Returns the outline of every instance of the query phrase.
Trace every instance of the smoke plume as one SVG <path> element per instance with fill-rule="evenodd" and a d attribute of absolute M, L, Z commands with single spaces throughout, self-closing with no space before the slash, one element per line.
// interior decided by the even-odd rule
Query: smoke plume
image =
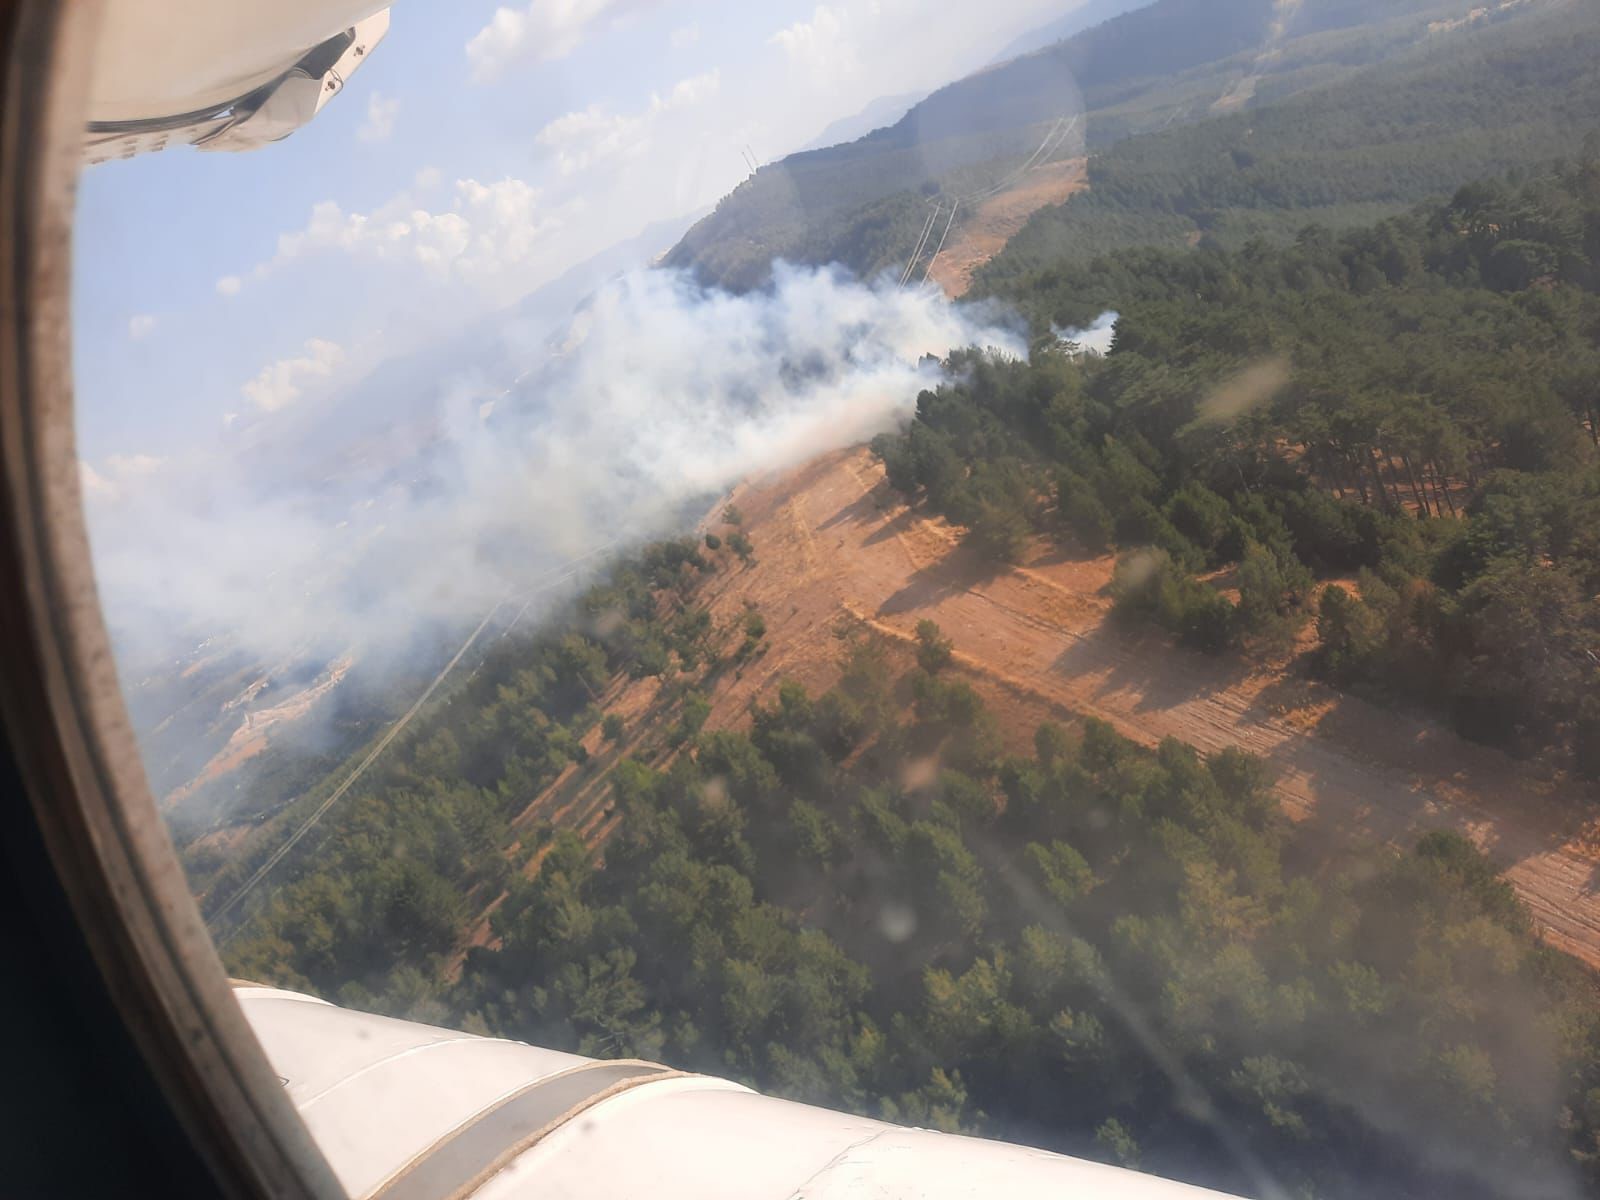
<path fill-rule="evenodd" d="M 1058 341 L 1076 346 L 1078 353 L 1104 355 L 1110 354 L 1114 341 L 1116 324 L 1120 317 L 1117 311 L 1105 311 L 1086 328 L 1052 326 L 1052 333 Z"/>
<path fill-rule="evenodd" d="M 316 645 L 324 653 L 379 657 L 428 624 L 464 625 L 562 562 L 682 529 L 689 513 L 743 476 L 793 465 L 821 451 L 862 440 L 910 416 L 919 390 L 934 381 L 934 357 L 971 344 L 1021 356 L 1025 342 L 997 310 L 956 308 L 935 293 L 860 283 L 837 271 L 780 266 L 769 289 L 740 296 L 702 288 L 682 272 L 643 269 L 620 277 L 597 292 L 509 389 L 486 382 L 480 364 L 462 362 L 426 417 L 397 418 L 381 437 L 349 435 L 350 415 L 329 404 L 325 421 L 287 421 L 270 454 L 246 442 L 223 442 L 205 453 L 157 455 L 155 467 L 111 481 L 86 468 L 86 497 L 103 603 L 125 672 L 146 669 L 211 638 L 268 660 Z M 382 399 L 396 414 L 413 412 L 398 394 Z"/>

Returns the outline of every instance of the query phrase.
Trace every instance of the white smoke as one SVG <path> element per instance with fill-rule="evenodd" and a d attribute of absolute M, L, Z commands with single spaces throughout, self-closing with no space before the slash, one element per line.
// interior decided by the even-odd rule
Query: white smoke
<path fill-rule="evenodd" d="M 859 283 L 835 271 L 779 267 L 769 290 L 741 296 L 701 288 L 682 273 L 657 270 L 629 273 L 599 291 L 574 319 L 563 341 L 508 391 L 497 392 L 463 368 L 439 414 L 409 437 L 394 436 L 375 467 L 370 444 L 342 454 L 312 425 L 293 425 L 293 446 L 263 457 L 238 444 L 204 455 L 165 455 L 160 469 L 121 481 L 85 470 L 92 539 L 102 599 L 123 661 L 169 658 L 175 639 L 219 638 L 266 658 L 317 646 L 374 655 L 432 623 L 476 622 L 491 605 L 567 559 L 681 530 L 690 511 L 746 475 L 796 464 L 823 450 L 858 442 L 907 418 L 938 370 L 926 357 L 975 344 L 1020 357 L 1026 350 L 1015 329 L 993 310 L 959 309 L 934 293 Z"/>
<path fill-rule="evenodd" d="M 1114 341 L 1116 324 L 1121 315 L 1115 311 L 1105 311 L 1086 328 L 1052 326 L 1052 333 L 1059 342 L 1073 344 L 1079 353 L 1102 355 L 1110 354 Z"/>

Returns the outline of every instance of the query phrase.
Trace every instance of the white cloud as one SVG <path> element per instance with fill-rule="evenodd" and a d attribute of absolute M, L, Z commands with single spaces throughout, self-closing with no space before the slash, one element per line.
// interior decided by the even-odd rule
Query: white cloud
<path fill-rule="evenodd" d="M 845 9 L 820 4 L 814 11 L 810 20 L 797 22 L 773 35 L 771 42 L 779 46 L 793 63 L 820 76 L 837 73 L 841 67 L 856 62 L 855 49 L 850 35 L 851 17 Z"/>
<path fill-rule="evenodd" d="M 81 487 L 86 498 L 92 501 L 117 501 L 127 499 L 129 492 L 129 486 L 154 475 L 165 465 L 166 459 L 146 454 L 111 454 L 104 461 L 102 470 L 83 460 L 78 463 Z"/>
<path fill-rule="evenodd" d="M 304 355 L 279 360 L 266 366 L 255 378 L 243 385 L 242 391 L 247 398 L 264 411 L 275 412 L 297 401 L 308 384 L 331 377 L 344 358 L 344 352 L 340 346 L 327 340 L 312 338 L 306 342 Z"/>
<path fill-rule="evenodd" d="M 290 263 L 324 253 L 341 253 L 369 261 L 419 267 L 436 281 L 461 284 L 488 292 L 494 298 L 509 299 L 501 283 L 507 284 L 511 295 L 551 244 L 549 237 L 576 208 L 545 203 L 542 191 L 522 180 L 508 178 L 491 184 L 465 178 L 454 183 L 449 207 L 432 211 L 404 192 L 368 213 L 347 212 L 333 199 L 316 203 L 304 228 L 279 235 L 275 256 L 251 270 L 251 279 L 261 279 Z M 437 171 L 423 183 L 436 183 Z"/>
<path fill-rule="evenodd" d="M 593 162 L 623 154 L 635 153 L 644 148 L 643 132 L 646 124 L 644 117 L 609 113 L 602 106 L 592 105 L 585 109 L 568 113 L 548 123 L 535 138 L 538 143 L 556 150 L 559 167 L 564 175 L 584 169 Z"/>
<path fill-rule="evenodd" d="M 652 99 L 653 107 L 657 110 L 685 107 L 696 104 L 716 95 L 720 87 L 720 71 L 714 70 L 681 80 L 673 88 L 665 101 Z"/>
<path fill-rule="evenodd" d="M 828 0 L 815 6 L 809 16 L 775 32 L 768 40 L 781 51 L 792 73 L 788 95 L 791 106 L 816 96 L 812 117 L 838 103 L 840 116 L 880 95 L 937 87 L 980 67 L 1020 31 L 1081 6 L 1085 0 L 987 0 L 981 5 L 949 5 L 932 21 L 925 0 Z"/>
<path fill-rule="evenodd" d="M 569 55 L 584 39 L 593 26 L 603 20 L 614 20 L 652 4 L 655 0 L 534 0 L 523 8 L 499 7 L 490 22 L 467 43 L 466 51 L 474 82 L 487 83 L 500 76 L 509 67 L 523 60 L 555 60 Z"/>
<path fill-rule="evenodd" d="M 655 93 L 645 109 L 635 114 L 614 114 L 598 105 L 564 115 L 547 124 L 536 137 L 537 142 L 556 151 L 559 169 L 564 174 L 573 174 L 603 160 L 636 155 L 649 148 L 653 129 L 657 121 L 667 113 L 695 106 L 716 95 L 720 87 L 720 72 L 713 71 L 681 80 L 664 96 Z"/>
<path fill-rule="evenodd" d="M 221 296 L 229 297 L 237 295 L 242 287 L 242 281 L 238 275 L 228 275 L 219 278 L 216 284 L 216 290 Z"/>
<path fill-rule="evenodd" d="M 151 314 L 137 314 L 130 319 L 128 329 L 130 338 L 134 340 L 140 340 L 146 337 L 154 331 L 158 323 L 158 318 Z"/>
<path fill-rule="evenodd" d="M 442 180 L 442 174 L 438 167 L 431 166 L 425 166 L 419 169 L 414 177 L 414 185 L 419 189 L 426 190 L 437 186 Z"/>
<path fill-rule="evenodd" d="M 470 179 L 457 182 L 455 207 L 450 216 L 458 217 L 466 223 L 466 242 L 460 251 L 444 267 L 467 279 L 489 277 L 531 261 L 546 236 L 560 224 L 560 217 L 543 215 L 540 210 L 541 191 L 520 180 L 510 179 L 486 185 Z"/>
<path fill-rule="evenodd" d="M 369 96 L 366 119 L 358 130 L 358 137 L 365 142 L 379 142 L 387 140 L 393 133 L 400 105 L 399 97 L 386 97 L 380 92 L 375 90 Z"/>
<path fill-rule="evenodd" d="M 692 23 L 674 30 L 669 36 L 669 46 L 674 50 L 682 50 L 693 46 L 700 40 L 701 32 L 698 23 Z"/>
<path fill-rule="evenodd" d="M 121 478 L 150 475 L 159 469 L 164 462 L 162 458 L 148 454 L 134 453 L 132 454 L 113 454 L 107 458 L 106 464 L 114 475 Z"/>
<path fill-rule="evenodd" d="M 81 487 L 86 496 L 92 499 L 113 499 L 116 494 L 115 485 L 86 461 L 79 460 L 79 470 Z"/>
<path fill-rule="evenodd" d="M 279 235 L 272 266 L 322 250 L 369 251 L 381 258 L 404 252 L 438 232 L 437 223 L 425 212 L 401 213 L 397 211 L 386 216 L 382 209 L 370 214 L 346 213 L 337 201 L 325 200 L 315 204 L 305 228 Z"/>

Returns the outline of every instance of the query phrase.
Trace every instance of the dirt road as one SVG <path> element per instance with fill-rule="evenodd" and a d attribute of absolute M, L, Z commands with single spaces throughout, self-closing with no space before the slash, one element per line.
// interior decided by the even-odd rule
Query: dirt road
<path fill-rule="evenodd" d="M 1428 829 L 1464 831 L 1502 866 L 1549 942 L 1600 968 L 1600 808 L 1590 790 L 1547 778 L 1497 752 L 1467 743 L 1430 721 L 1377 706 L 1307 680 L 1182 650 L 1160 635 L 1131 633 L 1110 623 L 1103 588 L 1110 575 L 1110 560 L 1074 561 L 1044 552 L 1018 569 L 993 572 L 959 549 L 949 528 L 905 509 L 883 486 L 881 470 L 865 450 L 827 456 L 782 478 L 744 487 L 735 494 L 760 561 L 728 579 L 712 607 L 725 619 L 753 600 L 766 618 L 774 653 L 714 696 L 713 723 L 738 723 L 753 696 L 787 673 L 824 685 L 839 618 L 850 613 L 892 637 L 909 640 L 918 620 L 931 617 L 955 641 L 958 663 L 978 680 L 1007 728 L 1029 734 L 1041 718 L 1069 711 L 1100 717 L 1145 745 L 1172 735 L 1208 751 L 1235 744 L 1263 757 L 1273 766 L 1283 807 L 1323 852 L 1376 840 L 1407 846 Z"/>

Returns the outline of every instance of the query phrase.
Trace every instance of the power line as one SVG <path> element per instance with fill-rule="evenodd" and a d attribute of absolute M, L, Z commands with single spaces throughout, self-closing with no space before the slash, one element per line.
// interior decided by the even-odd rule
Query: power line
<path fill-rule="evenodd" d="M 989 188 L 975 191 L 958 197 L 958 202 L 968 202 L 989 197 L 1009 186 L 1037 163 L 1042 156 L 1053 155 L 1071 134 L 1078 124 L 1079 116 L 1075 115 L 1069 120 L 1064 117 L 1058 118 L 1029 159 Z M 1067 125 L 1062 129 L 1063 121 Z"/>
<path fill-rule="evenodd" d="M 923 231 L 912 253 L 911 258 L 899 279 L 899 286 L 904 287 L 913 272 L 916 264 L 926 244 L 940 209 L 940 205 L 935 205 L 930 212 Z"/>
<path fill-rule="evenodd" d="M 533 596 L 578 575 L 578 565 L 614 546 L 618 539 L 612 540 L 554 569 L 565 573 L 497 601 L 449 661 L 413 704 L 391 727 L 356 767 L 307 819 L 208 920 L 207 925 L 214 925 L 238 905 L 349 790 L 421 710 L 438 687 L 457 665 L 502 607 L 519 599 Z M 225 945 L 240 926 L 236 926 L 216 940 Z"/>
<path fill-rule="evenodd" d="M 923 283 L 930 277 L 932 267 L 936 262 L 941 252 L 949 233 L 960 202 L 958 200 L 952 204 L 950 214 L 943 232 L 933 255 L 930 259 L 923 277 Z"/>
<path fill-rule="evenodd" d="M 1070 118 L 1058 117 L 1029 158 L 991 187 L 972 191 L 955 197 L 944 228 L 933 255 L 929 260 L 922 279 L 927 280 L 952 227 L 959 205 L 988 198 L 1007 188 L 1041 160 L 1055 154 L 1077 127 L 1080 117 L 1075 115 Z M 944 205 L 941 199 L 935 202 L 924 229 L 900 278 L 900 286 L 904 287 L 912 277 Z"/>
<path fill-rule="evenodd" d="M 910 259 L 900 278 L 900 285 L 904 286 L 909 279 L 922 252 L 931 234 L 931 230 L 936 222 L 940 206 L 936 203 L 930 211 L 922 233 L 914 248 Z"/>
<path fill-rule="evenodd" d="M 443 669 L 402 717 L 398 719 L 354 770 L 289 838 L 284 844 L 277 849 L 231 898 L 214 913 L 209 923 L 220 921 L 248 895 L 282 859 L 320 820 L 338 800 L 343 797 L 423 706 L 443 680 L 458 663 L 501 607 L 503 600 L 494 606 Z"/>

